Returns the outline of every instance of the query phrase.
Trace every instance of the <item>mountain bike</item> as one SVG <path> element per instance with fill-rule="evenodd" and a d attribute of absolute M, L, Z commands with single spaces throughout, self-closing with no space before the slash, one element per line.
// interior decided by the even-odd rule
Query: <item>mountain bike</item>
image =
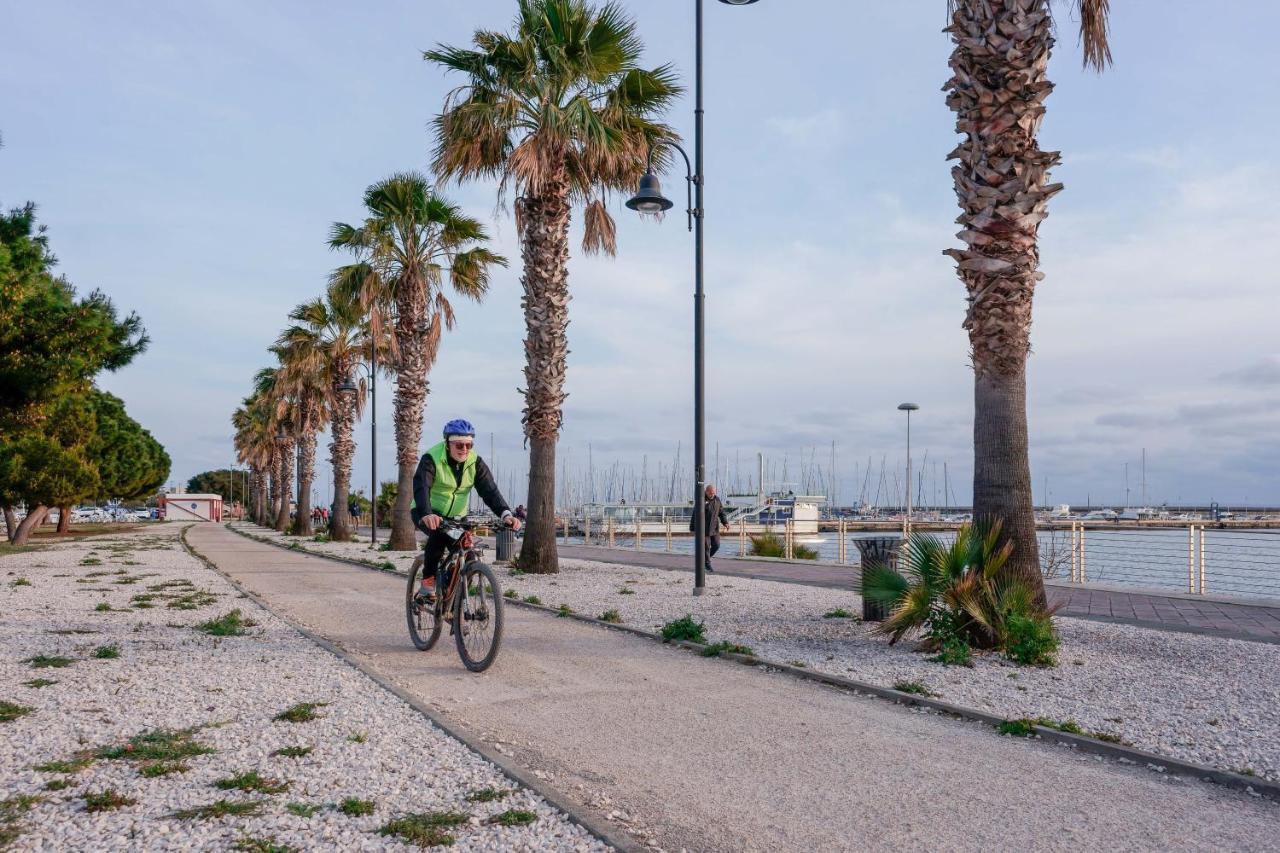
<path fill-rule="evenodd" d="M 491 568 L 480 560 L 480 554 L 473 532 L 477 524 L 443 518 L 439 528 L 451 539 L 437 575 L 435 602 L 427 602 L 419 593 L 425 571 L 436 571 L 435 567 L 426 567 L 421 555 L 415 561 L 409 575 L 406 597 L 406 612 L 410 636 L 416 648 L 422 651 L 433 649 L 447 622 L 462 661 L 471 672 L 482 672 L 492 665 L 497 656 L 502 637 L 503 621 L 503 604 L 500 586 Z"/>

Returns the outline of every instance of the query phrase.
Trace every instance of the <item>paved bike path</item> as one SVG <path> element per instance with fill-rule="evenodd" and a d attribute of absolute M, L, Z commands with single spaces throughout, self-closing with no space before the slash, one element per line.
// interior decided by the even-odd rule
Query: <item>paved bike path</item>
<path fill-rule="evenodd" d="M 334 642 L 429 705 L 460 730 L 494 744 L 571 801 L 606 818 L 611 811 L 666 850 L 717 851 L 797 849 L 1071 849 L 1087 848 L 1264 849 L 1280 836 L 1280 806 L 1245 795 L 1072 753 L 1060 747 L 996 736 L 984 726 L 947 719 L 728 662 L 703 658 L 632 636 L 509 606 L 503 648 L 493 668 L 480 676 L 466 673 L 451 644 L 420 654 L 408 642 L 403 613 L 403 578 L 253 542 L 216 525 L 194 525 L 187 535 L 193 547 L 272 607 Z"/>

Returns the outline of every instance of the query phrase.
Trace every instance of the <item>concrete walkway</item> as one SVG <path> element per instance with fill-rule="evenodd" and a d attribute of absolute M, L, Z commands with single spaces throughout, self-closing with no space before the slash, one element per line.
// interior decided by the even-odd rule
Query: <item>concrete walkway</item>
<path fill-rule="evenodd" d="M 984 726 L 947 719 L 724 661 L 706 659 L 640 638 L 509 606 L 503 648 L 495 667 L 479 676 L 466 673 L 450 644 L 420 654 L 409 644 L 403 616 L 403 578 L 253 542 L 217 525 L 194 525 L 187 535 L 192 546 L 274 608 L 337 644 L 393 682 L 419 697 L 467 735 L 494 744 L 582 809 L 615 819 L 666 850 L 717 851 L 800 849 L 976 850 L 1159 849 L 1266 849 L 1280 836 L 1280 807 L 1270 802 L 1033 742 L 997 736 Z"/>

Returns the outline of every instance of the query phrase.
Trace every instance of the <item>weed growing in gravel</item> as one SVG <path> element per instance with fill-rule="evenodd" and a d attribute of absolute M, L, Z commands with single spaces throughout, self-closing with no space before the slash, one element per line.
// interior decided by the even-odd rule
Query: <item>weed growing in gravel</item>
<path fill-rule="evenodd" d="M 375 803 L 371 800 L 364 800 L 356 798 L 345 798 L 338 806 L 338 811 L 346 815 L 355 817 L 371 815 L 375 810 Z"/>
<path fill-rule="evenodd" d="M 277 842 L 272 838 L 261 838 L 243 837 L 237 841 L 233 849 L 237 851 L 248 851 L 248 853 L 297 853 L 297 848 Z"/>
<path fill-rule="evenodd" d="M 934 694 L 918 681 L 898 681 L 893 684 L 893 689 L 905 693 L 917 695 L 925 697 L 932 697 Z"/>
<path fill-rule="evenodd" d="M 240 636 L 248 633 L 245 629 L 257 625 L 251 620 L 243 617 L 241 610 L 237 608 L 220 617 L 196 625 L 195 629 L 212 636 Z"/>
<path fill-rule="evenodd" d="M 377 563 L 377 567 L 384 571 L 393 572 L 396 570 L 395 564 L 389 560 L 385 560 L 378 564 Z"/>
<path fill-rule="evenodd" d="M 150 585 L 146 588 L 153 592 L 164 592 L 169 590 L 184 589 L 194 589 L 194 584 L 190 580 L 184 579 L 174 579 Z"/>
<path fill-rule="evenodd" d="M 46 631 L 46 633 L 56 635 L 84 635 L 101 633 L 97 630 L 93 629 L 55 629 Z"/>
<path fill-rule="evenodd" d="M 43 801 L 44 798 L 38 795 L 24 794 L 20 794 L 6 799 L 0 802 L 0 815 L 10 815 L 28 811 L 35 805 Z"/>
<path fill-rule="evenodd" d="M 631 595 L 635 594 L 635 591 L 627 587 L 623 587 L 617 591 L 619 595 Z"/>
<path fill-rule="evenodd" d="M 103 561 L 95 557 L 86 557 L 80 561 L 80 565 L 88 566 L 93 565 L 101 565 Z"/>
<path fill-rule="evenodd" d="M 490 787 L 470 791 L 465 795 L 465 799 L 469 802 L 477 803 L 494 801 L 510 795 L 514 791 L 507 789 L 498 789 Z"/>
<path fill-rule="evenodd" d="M 1042 726 L 1066 733 L 1083 735 L 1087 734 L 1078 724 L 1071 720 L 1059 722 L 1048 718 L 1041 717 L 1031 721 Z"/>
<path fill-rule="evenodd" d="M 131 585 L 137 583 L 140 578 L 133 576 L 125 576 L 117 579 L 113 583 L 117 585 Z"/>
<path fill-rule="evenodd" d="M 509 588 L 503 594 L 505 598 L 511 599 L 515 599 L 519 597 L 517 592 L 513 589 Z"/>
<path fill-rule="evenodd" d="M 367 742 L 367 734 L 363 732 L 357 732 L 348 736 L 347 740 L 352 743 L 361 744 Z"/>
<path fill-rule="evenodd" d="M 599 620 L 611 624 L 620 624 L 623 620 L 617 609 L 608 609 L 600 615 Z"/>
<path fill-rule="evenodd" d="M 134 736 L 125 744 L 120 746 L 104 747 L 97 752 L 97 757 L 110 760 L 128 760 L 135 761 L 158 760 L 174 760 L 213 753 L 215 750 L 196 741 L 192 737 L 196 728 L 173 731 L 161 729 L 147 731 Z"/>
<path fill-rule="evenodd" d="M 321 809 L 319 805 L 293 802 L 286 805 L 286 810 L 293 815 L 304 818 L 310 818 Z"/>
<path fill-rule="evenodd" d="M 111 810 L 135 804 L 136 800 L 123 796 L 111 788 L 100 792 L 90 792 L 85 794 L 86 811 L 91 813 Z"/>
<path fill-rule="evenodd" d="M 495 815 L 491 817 L 486 821 L 487 823 L 505 826 L 519 826 L 531 824 L 537 820 L 537 815 L 533 811 L 512 809 Z"/>
<path fill-rule="evenodd" d="M 61 656 L 54 656 L 38 655 L 23 660 L 22 662 L 29 664 L 31 668 L 64 668 L 69 666 L 74 662 L 73 659 Z"/>
<path fill-rule="evenodd" d="M 97 604 L 94 608 L 95 612 L 109 612 L 113 610 L 111 606 L 108 602 L 102 601 Z"/>
<path fill-rule="evenodd" d="M 94 760 L 92 753 L 82 752 L 77 754 L 70 760 L 57 760 L 35 765 L 32 769 L 41 772 L 72 774 L 77 773 L 93 764 Z"/>
<path fill-rule="evenodd" d="M 535 595 L 529 595 L 531 596 L 526 596 L 523 600 L 525 603 L 535 605 L 541 605 L 542 603 L 541 599 Z"/>
<path fill-rule="evenodd" d="M 1004 650 L 1007 657 L 1018 663 L 1043 667 L 1055 666 L 1060 641 L 1048 616 L 1014 614 L 1009 616 L 1006 627 L 1008 635 Z"/>
<path fill-rule="evenodd" d="M 181 810 L 171 813 L 170 817 L 178 819 L 203 819 L 218 818 L 228 816 L 252 816 L 260 814 L 265 803 L 254 801 L 232 801 L 221 799 L 210 804 L 194 808 Z"/>
<path fill-rule="evenodd" d="M 212 785 L 221 790 L 236 790 L 269 794 L 283 793 L 289 789 L 289 783 L 263 777 L 256 771 L 248 771 L 234 776 L 216 781 Z"/>
<path fill-rule="evenodd" d="M 92 579 L 102 577 L 109 576 L 111 572 L 103 571 L 97 571 L 93 572 L 87 573 L 80 579 L 76 582 L 88 582 L 88 579 Z"/>
<path fill-rule="evenodd" d="M 842 608 L 837 608 L 823 614 L 823 618 L 828 619 L 845 618 L 843 619 L 853 618 L 854 614 Z"/>
<path fill-rule="evenodd" d="M 509 576 L 518 577 L 527 573 L 518 567 L 512 567 L 509 572 Z"/>
<path fill-rule="evenodd" d="M 143 593 L 132 596 L 130 600 L 135 606 L 139 606 L 145 604 L 150 606 L 157 596 L 157 593 Z"/>
<path fill-rule="evenodd" d="M 460 812 L 430 812 L 410 814 L 392 820 L 379 830 L 380 834 L 386 836 L 397 836 L 406 842 L 425 847 L 441 845 L 451 845 L 455 839 L 444 830 L 466 823 L 470 818 L 468 814 Z"/>
<path fill-rule="evenodd" d="M 217 595 L 207 591 L 199 590 L 179 597 L 168 602 L 167 608 L 183 610 L 194 610 L 215 603 Z"/>
<path fill-rule="evenodd" d="M 313 747 L 293 746 L 278 749 L 270 754 L 274 757 L 289 757 L 293 758 L 304 757 L 313 751 Z"/>
<path fill-rule="evenodd" d="M 1002 734 L 1014 736 L 1030 737 L 1034 735 L 1034 721 L 1027 719 L 1005 720 L 997 726 L 997 730 Z"/>
<path fill-rule="evenodd" d="M 70 786 L 70 782 L 64 779 L 56 779 L 48 781 L 43 787 L 46 791 L 59 791 L 65 789 Z"/>
<path fill-rule="evenodd" d="M 23 716 L 33 713 L 34 709 L 30 707 L 16 704 L 11 702 L 0 700 L 0 723 L 7 723 L 18 719 Z"/>
<path fill-rule="evenodd" d="M 702 656 L 714 657 L 723 652 L 745 655 L 754 655 L 754 651 L 749 647 L 725 641 L 722 641 L 705 646 L 702 652 Z"/>
<path fill-rule="evenodd" d="M 156 778 L 190 771 L 190 766 L 180 761 L 157 761 L 143 764 L 138 771 L 141 776 L 148 778 Z"/>
<path fill-rule="evenodd" d="M 310 722 L 321 716 L 315 713 L 315 709 L 326 706 L 330 703 L 324 702 L 315 703 L 311 702 L 303 702 L 294 705 L 276 715 L 273 719 L 277 721 L 284 721 L 294 723 Z"/>
<path fill-rule="evenodd" d="M 1105 742 L 1117 744 L 1128 744 L 1119 736 L 1110 732 L 1098 731 L 1088 733 L 1091 737 Z"/>
<path fill-rule="evenodd" d="M 99 646 L 95 649 L 92 656 L 96 659 L 118 659 L 120 656 L 120 650 L 116 644 Z"/>
<path fill-rule="evenodd" d="M 557 617 L 567 617 L 574 614 L 575 612 L 568 604 L 562 603 L 559 607 L 556 613 Z"/>
<path fill-rule="evenodd" d="M 24 577 L 19 577 L 10 583 L 10 587 L 31 586 L 31 582 Z"/>
<path fill-rule="evenodd" d="M 671 621 L 662 626 L 661 635 L 664 640 L 669 642 L 680 641 L 688 641 L 698 643 L 705 643 L 704 624 L 700 622 L 695 622 L 690 614 L 679 619 Z"/>

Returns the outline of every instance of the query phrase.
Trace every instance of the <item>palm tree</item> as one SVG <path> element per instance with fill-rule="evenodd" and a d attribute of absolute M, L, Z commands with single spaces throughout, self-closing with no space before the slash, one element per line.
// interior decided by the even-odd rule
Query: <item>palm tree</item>
<path fill-rule="evenodd" d="M 364 201 L 368 214 L 362 226 L 335 223 L 331 230 L 330 246 L 354 251 L 360 261 L 335 271 L 334 282 L 344 293 L 357 295 L 363 307 L 386 312 L 393 326 L 392 364 L 396 374 L 394 413 L 397 449 L 398 485 L 389 546 L 392 550 L 415 550 L 416 541 L 409 510 L 428 386 L 426 378 L 435 360 L 442 332 L 454 326 L 455 316 L 444 287 L 446 278 L 454 293 L 479 302 L 487 290 L 491 266 L 506 266 L 506 260 L 484 247 L 489 237 L 479 221 L 467 216 L 434 191 L 425 175 L 407 171 L 375 183 L 365 192 Z"/>
<path fill-rule="evenodd" d="M 292 500 L 292 491 L 296 443 L 295 434 L 296 411 L 295 402 L 283 377 L 283 367 L 260 369 L 255 376 L 254 387 L 255 395 L 261 397 L 266 411 L 266 422 L 267 436 L 271 443 L 273 464 L 271 475 L 275 485 L 272 501 L 274 512 L 273 525 L 278 532 L 285 533 L 289 526 L 289 511 Z"/>
<path fill-rule="evenodd" d="M 294 435 L 297 445 L 297 509 L 290 530 L 293 535 L 310 537 L 314 534 L 311 516 L 311 489 L 313 481 L 317 433 L 327 425 L 330 416 L 328 383 L 324 365 L 311 348 L 304 343 L 296 346 L 289 343 L 285 331 L 273 348 L 281 362 L 280 382 L 284 382 L 284 390 L 294 401 Z"/>
<path fill-rule="evenodd" d="M 296 322 L 283 333 L 280 340 L 291 348 L 308 354 L 322 375 L 325 404 L 331 415 L 330 461 L 334 474 L 334 496 L 329 535 L 333 541 L 349 541 L 353 535 L 347 511 L 352 464 L 355 448 L 353 436 L 355 420 L 361 415 L 366 397 L 366 387 L 362 378 L 354 395 L 341 389 L 356 378 L 356 367 L 367 356 L 372 343 L 370 318 L 361 305 L 358 294 L 352 294 L 331 283 L 324 296 L 299 305 L 289 316 Z M 388 348 L 384 340 L 379 347 L 379 355 L 385 361 Z"/>
<path fill-rule="evenodd" d="M 270 504 L 268 493 L 268 485 L 273 464 L 274 440 L 267 427 L 268 416 L 267 400 L 257 395 L 246 398 L 233 415 L 232 421 L 236 431 L 234 439 L 238 459 L 250 467 L 250 487 L 254 522 L 266 527 Z"/>
<path fill-rule="evenodd" d="M 466 83 L 449 95 L 437 120 L 434 166 L 441 179 L 499 178 L 499 200 L 514 184 L 516 225 L 522 241 L 524 307 L 527 332 L 523 426 L 530 448 L 528 525 L 519 561 L 525 572 L 557 572 L 555 541 L 555 449 L 561 425 L 567 352 L 569 225 L 573 205 L 584 205 L 584 252 L 615 254 L 615 225 L 604 203 L 610 190 L 634 190 L 652 145 L 660 138 L 676 138 L 672 130 L 656 120 L 680 92 L 670 65 L 647 70 L 638 65 L 643 46 L 633 21 L 613 2 L 594 9 L 583 0 L 520 0 L 513 34 L 477 31 L 473 50 L 443 46 L 425 53 L 425 58 L 466 76 Z M 668 159 L 664 148 L 654 152 L 660 166 Z"/>
<path fill-rule="evenodd" d="M 1049 183 L 1048 170 L 1060 161 L 1059 152 L 1041 151 L 1036 137 L 1045 112 L 1044 102 L 1053 87 L 1045 75 L 1053 40 L 1050 0 L 950 0 L 953 76 L 946 82 L 947 103 L 957 115 L 956 131 L 966 137 L 948 157 L 960 161 L 951 169 L 961 212 L 959 237 L 968 248 L 945 250 L 958 261 L 958 272 L 970 296 L 965 326 L 969 333 L 975 377 L 975 417 L 974 518 L 999 521 L 1013 546 L 1006 571 L 1024 577 L 1043 601 L 1028 455 L 1025 366 L 1029 352 L 1033 294 L 1039 273 L 1038 225 L 1047 215 L 1047 203 L 1063 186 Z M 1107 31 L 1108 0 L 1077 0 L 1085 64 L 1101 70 L 1111 61 Z"/>

